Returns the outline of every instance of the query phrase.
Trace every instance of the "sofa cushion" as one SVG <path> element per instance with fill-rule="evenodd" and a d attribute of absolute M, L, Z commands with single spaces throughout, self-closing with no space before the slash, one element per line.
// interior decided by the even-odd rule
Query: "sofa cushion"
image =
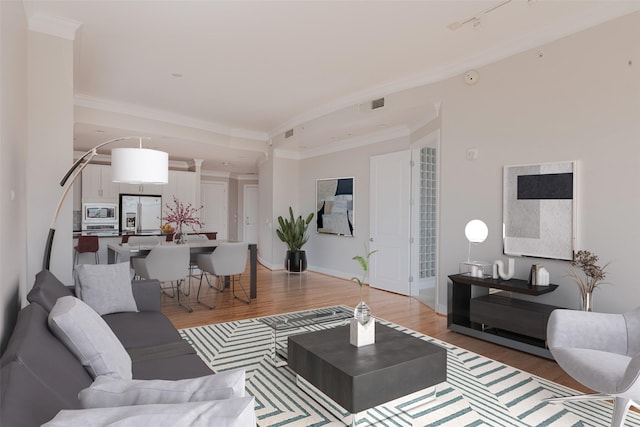
<path fill-rule="evenodd" d="M 52 334 L 47 325 L 47 313 L 44 308 L 37 304 L 30 304 L 19 312 L 15 328 L 0 361 L 1 368 L 0 391 L 1 395 L 0 426 L 37 426 L 53 418 L 60 409 L 76 409 L 81 407 L 77 396 L 79 391 L 91 385 L 92 378 L 72 353 Z"/>
<path fill-rule="evenodd" d="M 140 347 L 146 347 L 173 342 L 181 340 L 181 336 L 167 317 L 160 312 L 133 312 L 109 314 L 102 317 L 112 330 L 125 348 Z M 133 329 L 132 325 L 137 325 Z"/>
<path fill-rule="evenodd" d="M 177 404 L 127 406 L 110 408 L 99 408 L 68 411 L 62 411 L 44 427 L 75 427 L 116 425 L 122 427 L 154 426 L 161 427 L 187 426 L 194 427 L 244 427 L 256 425 L 254 397 L 244 397 L 231 399 L 205 402 L 193 402 Z"/>
<path fill-rule="evenodd" d="M 101 317 L 89 306 L 77 298 L 68 296 L 59 299 L 49 314 L 49 326 L 54 333 L 80 361 L 94 378 L 99 375 L 109 375 L 127 379 L 132 379 L 132 371 L 131 358 L 113 332 Z"/>
<path fill-rule="evenodd" d="M 48 270 L 41 270 L 36 276 L 35 284 L 27 295 L 27 299 L 29 302 L 36 303 L 43 307 L 47 312 L 51 311 L 57 300 L 59 298 L 72 295 L 72 291 L 61 282 Z"/>
<path fill-rule="evenodd" d="M 136 360 L 132 361 L 133 378 L 138 379 L 153 379 L 176 380 L 188 378 L 194 378 L 206 375 L 210 375 L 212 371 L 202 360 L 197 354 L 184 354 L 176 356 L 163 358 Z"/>
<path fill-rule="evenodd" d="M 136 312 L 137 308 L 132 289 L 129 262 L 115 264 L 83 264 L 79 265 L 74 269 L 77 275 L 76 294 L 80 299 L 86 303 L 100 315 L 119 312 Z"/>
<path fill-rule="evenodd" d="M 245 369 L 235 369 L 228 371 L 195 378 L 171 381 L 167 380 L 125 380 L 103 376 L 99 376 L 90 387 L 81 391 L 78 396 L 83 408 L 91 408 L 154 404 L 195 402 L 226 399 L 245 396 Z"/>

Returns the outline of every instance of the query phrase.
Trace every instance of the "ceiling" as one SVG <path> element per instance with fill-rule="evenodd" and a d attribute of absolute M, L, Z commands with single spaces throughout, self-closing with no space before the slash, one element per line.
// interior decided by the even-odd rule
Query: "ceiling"
<path fill-rule="evenodd" d="M 38 24 L 43 18 L 70 26 L 78 25 L 74 43 L 74 85 L 76 109 L 74 148 L 84 151 L 108 139 L 130 134 L 151 136 L 150 146 L 168 151 L 172 160 L 204 159 L 203 169 L 242 174 L 255 173 L 270 144 L 291 156 L 307 156 L 371 133 L 395 131 L 423 123 L 435 114 L 433 100 L 420 100 L 410 96 L 412 88 L 459 75 L 469 70 L 640 9 L 640 1 L 486 0 L 300 1 L 168 1 L 24 0 L 25 9 L 31 30 L 53 32 Z M 370 112 L 370 100 L 385 96 L 385 107 Z M 293 128 L 295 137 L 284 139 L 283 133 Z"/>

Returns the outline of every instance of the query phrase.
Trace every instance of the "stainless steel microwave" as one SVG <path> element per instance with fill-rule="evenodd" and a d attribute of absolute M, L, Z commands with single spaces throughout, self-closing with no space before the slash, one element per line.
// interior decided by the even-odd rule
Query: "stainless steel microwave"
<path fill-rule="evenodd" d="M 83 203 L 82 220 L 83 224 L 103 224 L 118 223 L 118 205 L 114 203 Z"/>

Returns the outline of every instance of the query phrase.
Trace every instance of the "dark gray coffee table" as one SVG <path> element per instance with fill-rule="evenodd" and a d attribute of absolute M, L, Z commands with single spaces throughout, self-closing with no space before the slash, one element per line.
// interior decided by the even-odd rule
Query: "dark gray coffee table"
<path fill-rule="evenodd" d="M 428 389 L 447 380 L 447 362 L 446 349 L 381 324 L 376 323 L 376 344 L 360 347 L 352 346 L 349 342 L 349 326 L 345 326 L 292 336 L 288 337 L 288 365 L 296 374 L 302 389 L 308 383 L 351 414 L 347 419 L 340 417 L 345 423 L 354 425 L 360 413 L 374 407 L 421 390 Z"/>

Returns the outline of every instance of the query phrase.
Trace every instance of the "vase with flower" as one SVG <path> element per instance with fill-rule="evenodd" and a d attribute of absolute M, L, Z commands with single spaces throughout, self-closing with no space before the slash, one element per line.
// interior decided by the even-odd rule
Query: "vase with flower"
<path fill-rule="evenodd" d="M 576 281 L 580 292 L 581 300 L 581 308 L 585 311 L 592 311 L 593 305 L 593 293 L 598 286 L 603 283 L 606 276 L 605 270 L 608 265 L 608 263 L 603 266 L 597 266 L 598 256 L 586 250 L 581 250 L 576 253 L 573 261 L 571 261 L 571 272 L 570 276 Z"/>
<path fill-rule="evenodd" d="M 199 213 L 203 206 L 196 208 L 189 203 L 185 204 L 181 202 L 173 195 L 173 207 L 166 203 L 167 215 L 162 218 L 165 221 L 176 224 L 176 232 L 173 240 L 178 244 L 182 244 L 186 243 L 186 235 L 183 229 L 183 226 L 189 226 L 193 231 L 197 233 L 196 226 L 201 227 L 204 225 L 199 216 Z"/>
<path fill-rule="evenodd" d="M 359 347 L 363 345 L 372 344 L 375 340 L 375 324 L 371 315 L 371 311 L 368 305 L 364 302 L 362 294 L 363 287 L 369 270 L 369 262 L 370 256 L 378 251 L 369 251 L 365 243 L 365 249 L 364 256 L 360 255 L 355 255 L 352 259 L 358 262 L 363 270 L 363 274 L 361 279 L 357 277 L 350 278 L 359 284 L 359 301 L 354 310 L 354 317 L 351 322 L 350 337 L 351 344 Z"/>

